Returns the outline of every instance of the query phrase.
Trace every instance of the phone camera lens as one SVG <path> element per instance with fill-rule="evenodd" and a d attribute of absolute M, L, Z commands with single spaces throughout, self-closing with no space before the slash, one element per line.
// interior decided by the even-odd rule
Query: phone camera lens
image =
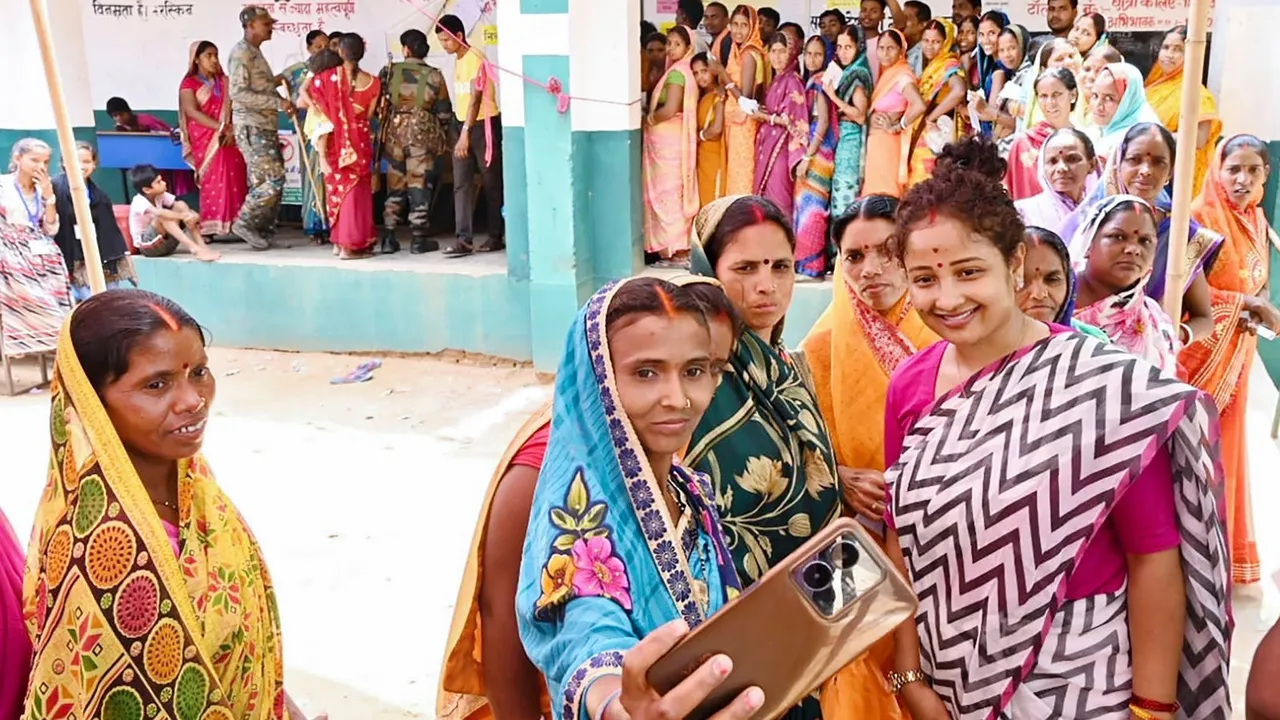
<path fill-rule="evenodd" d="M 816 559 L 803 568 L 801 578 L 807 588 L 816 593 L 830 588 L 833 582 L 834 574 L 832 567 L 825 562 Z"/>
<path fill-rule="evenodd" d="M 846 570 L 856 566 L 860 558 L 860 551 L 857 543 L 851 540 L 840 540 L 831 550 L 831 558 L 832 562 L 837 569 Z"/>

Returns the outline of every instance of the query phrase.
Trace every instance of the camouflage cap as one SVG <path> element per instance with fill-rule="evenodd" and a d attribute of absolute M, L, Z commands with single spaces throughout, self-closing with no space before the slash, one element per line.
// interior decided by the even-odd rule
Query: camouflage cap
<path fill-rule="evenodd" d="M 250 5 L 243 8 L 239 15 L 240 22 L 243 27 L 247 26 L 253 21 L 264 18 L 273 23 L 277 21 L 271 15 L 268 10 L 261 6 L 255 5 Z"/>

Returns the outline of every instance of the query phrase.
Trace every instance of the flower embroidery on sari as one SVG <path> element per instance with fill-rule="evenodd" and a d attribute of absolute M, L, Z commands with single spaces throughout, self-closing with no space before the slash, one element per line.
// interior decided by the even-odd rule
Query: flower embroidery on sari
<path fill-rule="evenodd" d="M 604 502 L 592 502 L 580 468 L 571 484 L 563 507 L 553 507 L 550 512 L 551 524 L 561 532 L 553 542 L 553 552 L 542 571 L 541 594 L 535 605 L 536 614 L 545 619 L 574 597 L 604 597 L 615 601 L 625 610 L 630 611 L 633 605 L 629 590 L 630 584 L 625 565 L 615 553 L 609 527 L 604 523 L 609 510 Z"/>

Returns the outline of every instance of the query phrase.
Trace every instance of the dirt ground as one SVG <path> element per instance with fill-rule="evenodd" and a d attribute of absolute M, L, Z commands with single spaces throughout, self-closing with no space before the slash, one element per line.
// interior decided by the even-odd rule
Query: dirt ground
<path fill-rule="evenodd" d="M 332 720 L 396 720 L 433 717 L 442 651 L 478 509 L 495 463 L 517 427 L 551 395 L 551 385 L 527 367 L 456 354 L 434 357 L 388 357 L 369 383 L 331 386 L 329 379 L 347 373 L 367 357 L 212 348 L 209 356 L 220 387 L 204 448 L 222 486 L 251 523 L 272 569 L 284 626 L 287 686 L 308 714 L 327 712 Z M 37 388 L 10 398 L 0 395 L 0 504 L 20 535 L 27 535 L 48 462 L 48 390 Z M 1250 441 L 1255 514 L 1260 521 L 1280 503 L 1274 470 L 1280 454 L 1268 431 L 1277 395 L 1258 366 L 1250 395 Z M 1242 695 L 1254 647 L 1280 613 L 1279 575 L 1254 592 L 1236 593 L 1232 680 L 1238 718 L 1243 718 Z M 1263 521 L 1257 526 L 1266 576 L 1280 568 L 1280 526 Z M 39 380 L 36 364 L 27 361 L 16 369 L 17 382 L 25 387 Z"/>

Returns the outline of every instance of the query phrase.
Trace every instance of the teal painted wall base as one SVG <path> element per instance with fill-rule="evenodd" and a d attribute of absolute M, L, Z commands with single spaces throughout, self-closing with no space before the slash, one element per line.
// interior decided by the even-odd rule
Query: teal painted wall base
<path fill-rule="evenodd" d="M 643 209 L 640 181 L 641 130 L 626 131 L 573 131 L 572 148 L 574 160 L 574 190 L 581 216 L 592 244 L 592 270 L 597 286 L 612 280 L 629 276 L 643 270 Z"/>
<path fill-rule="evenodd" d="M 366 270 L 291 264 L 228 262 L 208 264 L 182 258 L 134 258 L 141 286 L 176 300 L 208 329 L 216 346 L 310 352 L 390 351 L 408 353 L 431 353 L 452 349 L 535 363 L 538 371 L 555 372 L 560 353 L 538 357 L 532 351 L 535 334 L 541 346 L 563 348 L 572 312 L 553 324 L 531 329 L 530 285 L 501 272 L 474 274 L 404 270 Z M 833 297 L 830 283 L 797 285 L 784 336 L 789 347 L 797 346 Z M 589 294 L 595 288 L 558 288 L 560 293 Z"/>
<path fill-rule="evenodd" d="M 506 273 L 469 274 L 399 270 L 372 271 L 286 264 L 227 262 L 209 264 L 187 259 L 134 257 L 141 287 L 174 299 L 210 330 L 214 344 L 221 346 L 302 351 L 383 351 L 427 353 L 453 349 L 524 361 L 531 360 L 527 284 L 510 282 Z"/>

